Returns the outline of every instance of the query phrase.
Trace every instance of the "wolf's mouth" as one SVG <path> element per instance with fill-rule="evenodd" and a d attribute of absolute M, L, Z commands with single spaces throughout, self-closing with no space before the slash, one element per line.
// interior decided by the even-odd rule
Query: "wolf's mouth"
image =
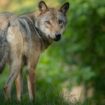
<path fill-rule="evenodd" d="M 55 41 L 59 41 L 61 39 L 61 35 L 57 36 L 56 37 L 54 40 Z"/>
<path fill-rule="evenodd" d="M 58 41 L 62 38 L 57 39 L 59 38 L 55 38 L 54 41 Z"/>

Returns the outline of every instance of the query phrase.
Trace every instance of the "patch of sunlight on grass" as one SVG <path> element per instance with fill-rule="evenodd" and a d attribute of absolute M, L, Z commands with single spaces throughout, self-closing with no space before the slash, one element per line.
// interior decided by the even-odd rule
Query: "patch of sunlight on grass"
<path fill-rule="evenodd" d="M 16 11 L 26 7 L 26 8 L 29 7 L 33 6 L 36 5 L 36 2 L 32 0 L 28 0 L 30 1 L 24 1 L 26 2 L 21 4 L 23 5 L 20 5 L 20 3 L 12 3 L 9 9 L 11 11 Z M 35 7 L 36 7 L 37 6 L 35 6 Z"/>
<path fill-rule="evenodd" d="M 26 0 L 24 1 L 19 1 L 21 2 L 17 1 L 19 2 L 15 1 L 11 1 L 10 5 L 8 6 L 10 7 L 5 8 L 7 7 L 3 8 L 0 8 L 0 11 L 7 11 L 14 12 L 18 10 L 22 10 L 20 9 L 30 7 L 35 7 L 35 10 L 37 6 L 35 5 L 37 5 L 37 1 L 35 0 Z M 21 5 L 20 6 L 20 4 L 21 4 Z"/>
<path fill-rule="evenodd" d="M 45 0 L 46 4 L 50 6 L 48 7 L 55 7 L 59 5 L 59 4 L 58 0 Z"/>
<path fill-rule="evenodd" d="M 38 9 L 38 2 L 40 1 L 34 0 L 27 0 L 23 1 L 19 1 L 21 2 L 17 1 L 19 2 L 15 1 L 11 2 L 8 8 L 0 8 L 0 11 L 4 11 L 15 12 L 23 9 L 24 11 L 25 7 L 27 10 L 27 8 L 31 8 L 32 9 L 33 7 L 34 11 L 37 7 Z M 45 0 L 46 4 L 50 7 L 55 7 L 59 6 L 59 4 L 58 0 L 52 0 L 54 1 L 49 0 Z M 21 5 L 20 6 L 20 4 L 21 4 Z"/>

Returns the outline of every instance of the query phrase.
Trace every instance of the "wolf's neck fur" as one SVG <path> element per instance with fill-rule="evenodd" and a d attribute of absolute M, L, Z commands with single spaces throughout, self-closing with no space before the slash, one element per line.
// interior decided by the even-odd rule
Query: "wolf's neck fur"
<path fill-rule="evenodd" d="M 35 31 L 37 32 L 37 36 L 40 38 L 42 45 L 42 50 L 43 48 L 44 47 L 44 49 L 48 47 L 52 42 L 50 39 L 48 39 L 44 33 L 39 30 L 41 29 L 38 29 L 35 25 Z M 43 46 L 43 45 L 44 45 L 44 46 Z"/>
<path fill-rule="evenodd" d="M 26 15 L 22 16 L 22 17 L 27 20 L 27 21 L 29 25 L 34 31 L 36 36 L 39 40 L 41 44 L 41 50 L 43 50 L 47 48 L 52 42 L 52 40 L 47 37 L 39 28 L 35 25 L 37 20 L 36 16 L 33 14 L 28 14 L 28 17 L 24 16 Z"/>
<path fill-rule="evenodd" d="M 34 25 L 32 25 L 34 28 L 36 34 L 39 39 L 40 39 L 41 43 L 42 50 L 47 48 L 52 42 L 52 40 L 47 37 L 36 25 L 36 23 L 37 19 L 35 15 L 31 14 L 29 17 L 31 21 L 31 23 Z"/>

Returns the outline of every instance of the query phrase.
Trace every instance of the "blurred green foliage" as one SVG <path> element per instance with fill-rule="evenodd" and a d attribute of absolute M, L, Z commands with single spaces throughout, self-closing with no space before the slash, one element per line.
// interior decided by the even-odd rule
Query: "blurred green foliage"
<path fill-rule="evenodd" d="M 66 37 L 65 38 L 65 43 L 66 43 L 64 47 L 65 47 L 64 54 L 67 55 L 63 58 L 67 58 L 65 60 L 69 65 L 73 65 L 76 66 L 72 69 L 71 73 L 75 74 L 77 75 L 70 75 L 75 79 L 76 77 L 76 82 L 79 83 L 83 82 L 86 87 L 90 86 L 94 88 L 94 98 L 97 104 L 98 105 L 105 104 L 105 101 L 103 101 L 105 97 L 105 80 L 104 82 L 105 76 L 105 0 L 74 0 L 70 0 L 71 2 L 71 10 L 69 13 L 69 22 L 67 30 L 65 34 L 68 36 Z"/>
<path fill-rule="evenodd" d="M 37 68 L 37 78 L 38 86 L 43 89 L 46 89 L 43 91 L 47 91 L 48 88 L 52 87 L 52 85 L 56 87 L 59 91 L 61 91 L 64 83 L 68 81 L 68 87 L 70 88 L 76 85 L 78 85 L 83 84 L 86 88 L 86 93 L 87 93 L 88 89 L 88 87 L 92 87 L 94 90 L 93 97 L 90 99 L 96 102 L 93 104 L 100 105 L 105 105 L 105 100 L 104 102 L 105 96 L 105 45 L 105 0 L 56 0 L 52 1 L 48 0 L 45 0 L 49 6 L 53 4 L 55 6 L 56 6 L 60 5 L 66 1 L 70 2 L 70 9 L 68 12 L 68 22 L 66 30 L 60 42 L 56 43 L 49 47 L 49 49 L 42 54 Z M 12 0 L 11 4 L 5 9 L 7 10 L 15 12 L 18 14 L 29 12 L 35 10 L 33 9 L 37 9 L 37 5 L 38 1 L 30 0 Z M 86 100 L 87 98 L 87 94 L 86 94 Z"/>

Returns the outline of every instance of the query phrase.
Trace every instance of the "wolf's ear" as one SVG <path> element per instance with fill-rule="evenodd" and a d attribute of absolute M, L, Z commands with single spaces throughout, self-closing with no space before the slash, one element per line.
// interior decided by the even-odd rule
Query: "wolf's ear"
<path fill-rule="evenodd" d="M 40 1 L 39 4 L 39 10 L 42 12 L 46 12 L 44 11 L 48 10 L 48 8 L 45 2 L 44 1 Z"/>
<path fill-rule="evenodd" d="M 61 6 L 60 10 L 65 16 L 69 8 L 69 2 L 67 2 Z"/>

